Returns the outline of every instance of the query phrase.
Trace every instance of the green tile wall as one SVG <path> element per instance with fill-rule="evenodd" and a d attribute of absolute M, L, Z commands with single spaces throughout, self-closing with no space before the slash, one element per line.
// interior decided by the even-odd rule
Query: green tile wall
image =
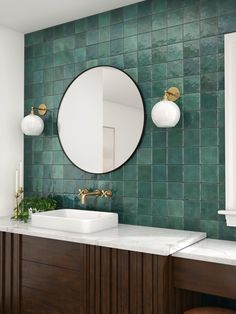
<path fill-rule="evenodd" d="M 124 223 L 193 230 L 207 231 L 210 237 L 236 240 L 236 231 L 225 226 L 224 218 L 217 215 L 217 210 L 224 207 L 224 42 L 223 33 L 236 31 L 236 0 L 148 0 L 144 2 L 25 35 L 25 113 L 29 111 L 30 106 L 46 103 L 51 112 L 45 117 L 45 131 L 41 137 L 25 138 L 25 187 L 27 195 L 55 195 L 60 206 L 77 208 L 82 207 L 76 194 L 79 188 L 110 188 L 115 193 L 111 200 L 99 199 L 94 203 L 91 199 L 86 208 L 118 212 L 120 221 Z M 63 93 L 73 78 L 89 67 L 103 64 L 119 67 L 131 75 L 141 88 L 145 101 L 146 124 L 141 143 L 133 157 L 122 167 L 116 171 L 103 175 L 95 175 L 84 172 L 72 165 L 63 154 L 57 137 L 56 120 L 58 106 Z M 178 103 L 182 112 L 182 118 L 177 127 L 169 130 L 156 128 L 151 121 L 150 114 L 153 105 L 162 95 L 165 87 L 178 86 L 183 96 Z"/>

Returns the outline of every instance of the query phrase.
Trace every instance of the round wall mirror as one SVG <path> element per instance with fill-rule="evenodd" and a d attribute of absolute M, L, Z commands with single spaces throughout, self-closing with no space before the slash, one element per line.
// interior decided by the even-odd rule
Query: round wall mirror
<path fill-rule="evenodd" d="M 57 124 L 59 137 L 61 145 L 65 153 L 72 163 L 83 170 L 92 173 L 104 173 L 109 172 L 119 167 L 128 160 L 135 150 L 140 140 L 142 134 L 144 122 L 144 110 L 142 97 L 138 88 L 134 81 L 124 72 L 116 68 L 108 66 L 99 66 L 87 70 L 74 79 L 64 94 L 61 101 L 58 113 Z"/>

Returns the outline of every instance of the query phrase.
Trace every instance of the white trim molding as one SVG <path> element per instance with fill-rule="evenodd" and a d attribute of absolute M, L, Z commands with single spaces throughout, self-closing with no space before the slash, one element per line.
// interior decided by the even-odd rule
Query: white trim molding
<path fill-rule="evenodd" d="M 236 33 L 232 33 L 224 35 L 225 43 L 225 109 L 225 180 L 226 202 L 226 210 L 217 211 L 222 215 L 226 215 L 226 221 L 228 226 L 236 226 Z"/>

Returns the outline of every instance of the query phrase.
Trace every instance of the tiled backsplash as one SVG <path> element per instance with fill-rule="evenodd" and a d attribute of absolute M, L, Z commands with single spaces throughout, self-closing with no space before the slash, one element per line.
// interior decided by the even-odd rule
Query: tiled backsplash
<path fill-rule="evenodd" d="M 26 35 L 25 66 L 25 109 L 27 114 L 31 105 L 46 103 L 50 110 L 45 119 L 45 131 L 41 137 L 25 138 L 25 187 L 27 195 L 46 195 L 50 193 L 57 197 L 60 207 L 82 207 L 76 194 L 79 188 L 111 188 L 114 193 L 112 200 L 98 199 L 94 204 L 91 199 L 87 207 L 119 212 L 120 222 L 152 226 L 205 231 L 212 237 L 236 240 L 236 229 L 226 227 L 224 217 L 219 217 L 216 211 L 224 206 L 224 33 L 236 31 L 236 0 L 217 1 L 205 0 L 196 1 L 186 0 L 146 0 L 145 2 L 64 24 Z M 117 66 L 133 77 L 140 87 L 144 96 L 146 117 L 145 128 L 141 143 L 133 157 L 122 167 L 116 171 L 102 175 L 89 174 L 73 166 L 64 155 L 58 141 L 56 123 L 57 110 L 64 91 L 73 78 L 86 69 L 99 64 Z M 151 121 L 150 114 L 153 105 L 163 94 L 165 87 L 176 86 L 181 90 L 182 96 L 178 103 L 182 112 L 182 119 L 177 127 L 169 130 L 156 128 Z M 82 134 L 70 140 L 81 142 Z"/>

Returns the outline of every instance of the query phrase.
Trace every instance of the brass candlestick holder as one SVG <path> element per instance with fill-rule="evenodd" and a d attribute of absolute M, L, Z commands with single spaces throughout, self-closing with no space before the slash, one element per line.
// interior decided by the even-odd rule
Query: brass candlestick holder
<path fill-rule="evenodd" d="M 23 200 L 23 194 L 24 192 L 23 187 L 20 187 L 16 193 L 15 196 L 16 201 L 16 205 L 14 217 L 16 219 L 18 219 L 20 211 L 20 204 Z"/>

